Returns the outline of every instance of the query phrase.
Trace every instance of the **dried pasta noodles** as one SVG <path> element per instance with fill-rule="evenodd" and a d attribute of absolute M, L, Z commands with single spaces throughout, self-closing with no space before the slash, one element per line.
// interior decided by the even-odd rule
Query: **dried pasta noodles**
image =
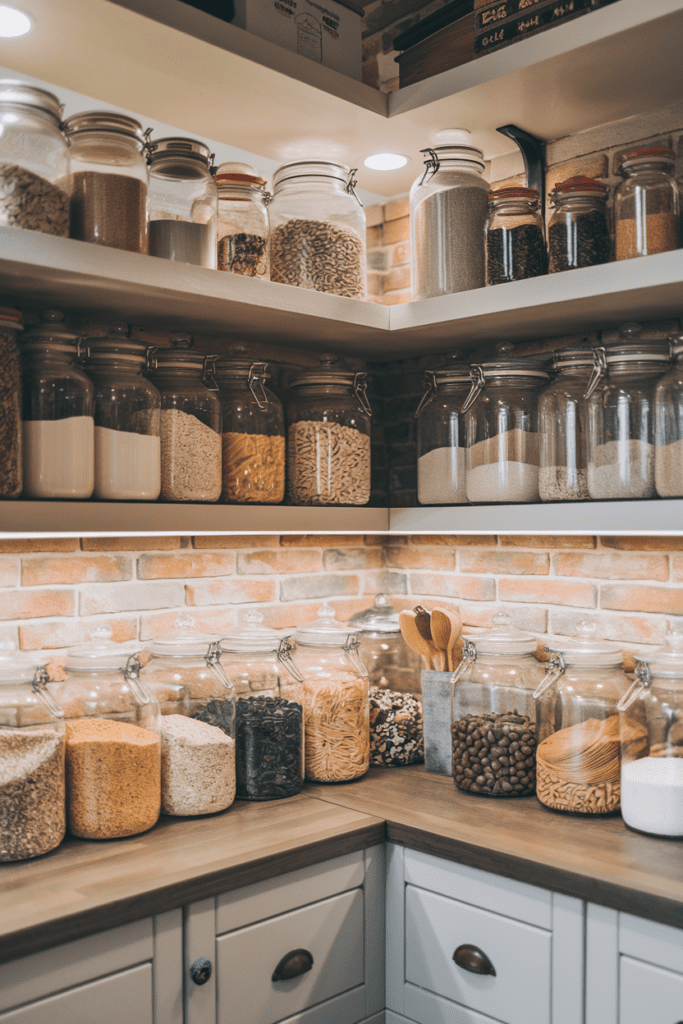
<path fill-rule="evenodd" d="M 282 503 L 285 491 L 285 438 L 281 436 L 225 432 L 222 436 L 223 456 L 223 494 L 227 503 Z"/>
<path fill-rule="evenodd" d="M 303 420 L 289 425 L 287 452 L 287 489 L 290 502 L 297 505 L 363 505 L 369 501 L 371 485 L 371 452 L 370 437 L 358 430 L 335 422 Z"/>
<path fill-rule="evenodd" d="M 335 678 L 315 677 L 306 679 L 304 684 L 305 746 L 306 778 L 312 781 L 325 782 L 346 781 L 361 776 L 368 770 L 370 761 L 369 706 L 364 684 L 353 674 L 339 673 Z"/>

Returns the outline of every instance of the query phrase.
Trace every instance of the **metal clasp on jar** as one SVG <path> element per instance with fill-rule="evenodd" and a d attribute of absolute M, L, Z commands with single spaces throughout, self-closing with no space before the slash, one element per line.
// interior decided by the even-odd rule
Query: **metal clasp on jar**
<path fill-rule="evenodd" d="M 363 204 L 360 198 L 355 191 L 355 187 L 358 183 L 355 177 L 358 169 L 354 168 L 349 171 L 349 177 L 345 187 L 346 192 L 354 197 L 362 209 Z"/>
<path fill-rule="evenodd" d="M 548 668 L 542 681 L 533 693 L 533 698 L 538 699 L 563 675 L 566 669 L 566 665 L 562 653 L 558 652 L 551 652 Z M 547 646 L 544 650 L 551 651 Z"/>
<path fill-rule="evenodd" d="M 49 676 L 45 666 L 41 666 L 36 670 L 32 684 L 33 691 L 38 697 L 48 708 L 54 717 L 64 719 L 64 712 L 60 705 L 56 702 L 48 690 L 46 685 L 49 681 Z"/>
<path fill-rule="evenodd" d="M 359 654 L 360 641 L 355 635 L 349 635 L 343 647 L 344 653 L 353 666 L 359 673 L 363 677 L 367 677 L 369 674 Z"/>
<path fill-rule="evenodd" d="M 152 698 L 140 680 L 140 676 L 141 666 L 138 655 L 133 655 L 128 658 L 124 672 L 124 677 L 138 703 L 146 705 L 152 702 Z"/>
<path fill-rule="evenodd" d="M 353 386 L 353 392 L 360 408 L 370 417 L 372 417 L 372 411 L 367 396 L 367 374 L 364 372 L 358 372 L 354 375 Z"/>
<path fill-rule="evenodd" d="M 215 375 L 216 363 L 219 357 L 218 355 L 206 355 L 204 361 L 201 382 L 209 391 L 218 392 L 219 390 Z"/>
<path fill-rule="evenodd" d="M 607 367 L 606 352 L 604 347 L 595 347 L 593 350 L 593 356 L 594 366 L 584 398 L 587 399 L 591 397 L 600 382 L 607 374 Z"/>
<path fill-rule="evenodd" d="M 291 652 L 293 649 L 293 644 L 287 638 L 283 638 L 279 644 L 277 654 L 277 659 L 293 677 L 298 683 L 304 683 L 304 678 L 299 671 L 291 656 Z"/>
<path fill-rule="evenodd" d="M 635 674 L 636 678 L 633 684 L 616 705 L 617 711 L 626 711 L 643 692 L 649 689 L 651 682 L 651 674 L 649 665 L 647 662 L 636 660 Z"/>
<path fill-rule="evenodd" d="M 483 368 L 478 364 L 472 364 L 471 369 L 472 387 L 462 407 L 462 413 L 466 413 L 475 402 L 482 390 L 486 389 L 486 380 Z"/>
<path fill-rule="evenodd" d="M 268 404 L 268 399 L 264 387 L 262 377 L 266 372 L 268 364 L 264 362 L 252 363 L 249 370 L 248 381 L 248 386 L 256 402 L 259 411 L 266 411 Z M 257 388 L 260 393 L 260 398 L 257 392 Z"/>
<path fill-rule="evenodd" d="M 429 154 L 429 159 L 424 160 L 425 170 L 421 179 L 420 179 L 418 187 L 425 185 L 430 180 L 433 175 L 437 173 L 440 167 L 440 162 L 437 153 L 432 148 L 429 148 L 419 151 L 424 154 Z"/>
<path fill-rule="evenodd" d="M 221 662 L 221 640 L 211 641 L 204 659 L 207 666 L 222 687 L 232 692 L 234 687 Z"/>

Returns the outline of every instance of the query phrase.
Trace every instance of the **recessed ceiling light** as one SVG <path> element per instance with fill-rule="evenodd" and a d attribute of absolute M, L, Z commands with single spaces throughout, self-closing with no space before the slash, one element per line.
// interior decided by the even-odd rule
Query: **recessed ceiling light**
<path fill-rule="evenodd" d="M 364 165 L 370 169 L 383 170 L 391 170 L 400 168 L 404 166 L 409 162 L 409 158 L 402 155 L 390 153 L 381 153 L 370 156 L 364 160 Z"/>
<path fill-rule="evenodd" d="M 0 7 L 0 37 L 8 38 L 22 36 L 31 30 L 32 26 L 32 22 L 28 15 L 18 9 L 2 4 Z"/>

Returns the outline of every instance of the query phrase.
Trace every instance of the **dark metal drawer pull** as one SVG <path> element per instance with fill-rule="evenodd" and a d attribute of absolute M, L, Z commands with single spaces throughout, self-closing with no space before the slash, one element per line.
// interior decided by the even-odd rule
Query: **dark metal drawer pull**
<path fill-rule="evenodd" d="M 192 963 L 189 969 L 190 976 L 193 982 L 197 985 L 202 985 L 208 982 L 212 974 L 212 964 L 210 960 L 204 957 L 200 957 Z"/>
<path fill-rule="evenodd" d="M 304 949 L 296 949 L 287 953 L 280 961 L 273 972 L 272 979 L 273 982 L 292 979 L 301 975 L 311 970 L 314 962 L 312 954 L 308 951 Z"/>
<path fill-rule="evenodd" d="M 482 950 L 475 946 L 470 944 L 463 944 L 456 949 L 453 955 L 453 959 L 456 964 L 463 969 L 471 973 L 496 976 L 496 971 L 491 961 L 488 957 Z"/>

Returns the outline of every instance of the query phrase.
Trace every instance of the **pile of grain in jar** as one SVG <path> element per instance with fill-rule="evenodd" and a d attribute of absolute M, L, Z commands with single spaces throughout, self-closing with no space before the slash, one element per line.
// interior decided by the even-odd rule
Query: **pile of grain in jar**
<path fill-rule="evenodd" d="M 566 466 L 554 465 L 550 466 L 542 466 L 539 471 L 539 494 L 542 501 L 587 500 L 590 496 L 588 489 L 588 476 L 586 468 L 574 466 L 570 468 Z"/>
<path fill-rule="evenodd" d="M 227 503 L 260 503 L 277 504 L 283 502 L 285 490 L 285 440 L 283 436 L 226 432 L 222 434 L 223 496 Z"/>
<path fill-rule="evenodd" d="M 479 503 L 506 502 L 510 503 L 539 501 L 540 438 L 538 433 L 514 428 L 477 442 L 467 449 L 466 495 L 470 502 Z"/>
<path fill-rule="evenodd" d="M 657 494 L 662 497 L 676 497 L 683 496 L 683 438 L 671 443 L 655 447 L 655 482 Z"/>
<path fill-rule="evenodd" d="M 424 762 L 423 721 L 421 701 L 412 694 L 393 691 L 375 686 L 369 690 L 370 712 L 370 747 L 372 764 L 394 766 Z"/>
<path fill-rule="evenodd" d="M 163 409 L 161 415 L 161 498 L 168 501 L 200 501 L 213 502 L 219 499 L 222 487 L 221 470 L 221 435 L 194 416 L 177 409 Z"/>
<path fill-rule="evenodd" d="M 273 281 L 354 298 L 363 298 L 365 293 L 365 269 L 364 242 L 353 229 L 325 221 L 302 219 L 293 219 L 273 229 L 270 239 L 270 277 Z"/>
<path fill-rule="evenodd" d="M 326 421 L 301 421 L 289 425 L 287 455 L 287 498 L 294 505 L 364 505 L 370 500 L 371 438 L 357 429 Z"/>
<path fill-rule="evenodd" d="M 306 778 L 311 781 L 324 782 L 338 782 L 353 779 L 367 773 L 370 761 L 369 716 L 364 684 L 355 676 L 349 673 L 339 673 L 336 678 L 322 677 L 308 677 L 303 685 L 305 739 L 304 740 Z"/>
<path fill-rule="evenodd" d="M 620 803 L 620 726 L 618 715 L 613 715 L 602 721 L 592 718 L 551 734 L 537 746 L 537 794 L 540 801 L 547 806 L 556 810 L 585 813 L 608 813 L 618 810 Z"/>
<path fill-rule="evenodd" d="M 415 269 L 414 294 L 417 299 L 446 294 L 450 294 L 485 286 L 485 226 L 488 210 L 487 189 L 475 187 L 457 187 L 444 189 L 427 196 L 415 209 L 413 228 L 413 244 L 415 251 Z"/>
<path fill-rule="evenodd" d="M 16 164 L 0 163 L 0 223 L 9 226 L 38 231 L 64 237 L 69 237 L 69 196 L 64 189 Z"/>
<path fill-rule="evenodd" d="M 649 212 L 644 217 L 640 209 L 636 209 L 634 201 L 628 204 L 633 211 L 633 217 L 621 219 L 617 219 L 615 226 L 615 259 L 619 261 L 643 255 L 660 253 L 677 249 L 679 245 L 679 229 L 678 218 L 674 212 L 666 209 L 656 212 Z"/>
<path fill-rule="evenodd" d="M 81 718 L 66 722 L 66 770 L 68 822 L 71 833 L 81 838 L 102 839 L 122 837 L 147 831 L 159 818 L 161 794 L 159 737 L 156 733 L 132 724 L 100 718 Z"/>
<path fill-rule="evenodd" d="M 0 729 L 0 861 L 22 860 L 43 854 L 57 847 L 65 836 L 65 812 L 64 736 L 62 731 L 49 728 L 23 729 Z"/>
<path fill-rule="evenodd" d="M 95 171 L 80 171 L 70 175 L 71 193 L 71 238 L 134 252 L 146 253 L 148 249 L 147 224 L 147 183 L 129 175 Z"/>
<path fill-rule="evenodd" d="M 224 810 L 233 803 L 235 796 L 235 753 L 234 742 L 222 729 L 183 715 L 173 714 L 161 717 L 161 808 L 163 813 L 179 816 L 189 816 L 207 814 Z"/>
<path fill-rule="evenodd" d="M 647 498 L 655 496 L 655 446 L 639 439 L 633 439 L 629 441 L 616 440 L 595 446 L 592 458 L 588 466 L 588 488 L 592 499 L 622 499 Z"/>

